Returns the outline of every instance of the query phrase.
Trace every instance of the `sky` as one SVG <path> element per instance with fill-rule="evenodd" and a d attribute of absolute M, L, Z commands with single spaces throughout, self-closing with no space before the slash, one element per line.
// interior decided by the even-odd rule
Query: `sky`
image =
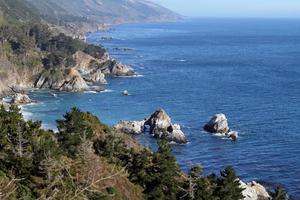
<path fill-rule="evenodd" d="M 176 12 L 186 16 L 199 17 L 249 17 L 284 18 L 300 18 L 300 0 L 152 0 Z"/>

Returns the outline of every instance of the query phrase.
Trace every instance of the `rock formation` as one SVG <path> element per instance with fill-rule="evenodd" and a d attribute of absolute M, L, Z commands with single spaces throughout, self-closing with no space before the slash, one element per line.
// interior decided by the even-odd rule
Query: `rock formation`
<path fill-rule="evenodd" d="M 211 120 L 204 126 L 204 130 L 211 133 L 220 133 L 225 134 L 229 132 L 230 130 L 227 119 L 225 115 L 221 113 L 222 114 L 217 114 L 211 118 Z"/>
<path fill-rule="evenodd" d="M 19 105 L 32 103 L 32 101 L 29 97 L 28 95 L 19 93 L 17 93 L 12 96 L 11 104 L 14 104 Z"/>
<path fill-rule="evenodd" d="M 115 124 L 114 128 L 125 133 L 130 134 L 140 134 L 144 132 L 144 125 L 145 121 L 121 121 L 116 125 Z"/>
<path fill-rule="evenodd" d="M 238 136 L 238 133 L 235 131 L 231 131 L 229 127 L 227 118 L 226 118 L 225 114 L 219 113 L 221 114 L 217 114 L 211 118 L 207 124 L 203 127 L 205 131 L 210 132 L 208 133 L 220 134 L 225 137 L 229 138 L 233 140 L 237 140 Z"/>
<path fill-rule="evenodd" d="M 109 71 L 111 75 L 118 76 L 133 76 L 135 74 L 134 70 L 130 66 L 122 64 L 117 62 L 113 62 L 109 68 Z"/>
<path fill-rule="evenodd" d="M 179 125 L 174 125 L 171 123 L 171 119 L 163 109 L 157 111 L 150 116 L 145 123 L 145 126 L 149 126 L 150 128 L 150 134 L 157 138 L 165 139 L 171 142 L 181 143 L 185 143 L 188 141 L 187 140 L 184 134 L 181 130 Z"/>
<path fill-rule="evenodd" d="M 84 74 L 83 79 L 88 82 L 93 83 L 106 84 L 107 82 L 105 78 L 105 74 L 100 71 L 102 70 L 94 70 L 96 71 L 91 73 L 87 75 L 85 75 Z"/>
<path fill-rule="evenodd" d="M 242 193 L 245 198 L 242 200 L 267 200 L 271 199 L 271 198 L 264 186 L 254 181 L 247 183 L 243 183 L 245 182 L 240 181 L 241 188 L 243 188 L 244 189 Z"/>
<path fill-rule="evenodd" d="M 63 91 L 83 91 L 88 89 L 88 86 L 84 80 L 79 72 L 74 68 L 68 68 L 70 69 L 60 70 L 61 69 L 51 71 L 49 72 L 47 71 L 40 75 L 40 76 L 35 84 L 35 87 L 40 88 L 45 88 L 58 90 Z"/>

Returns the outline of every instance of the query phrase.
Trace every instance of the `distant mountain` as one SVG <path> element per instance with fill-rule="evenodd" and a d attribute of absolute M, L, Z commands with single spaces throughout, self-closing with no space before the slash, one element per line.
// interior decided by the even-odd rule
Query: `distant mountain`
<path fill-rule="evenodd" d="M 39 14 L 33 6 L 27 2 L 23 0 L 0 0 L 0 16 L 2 16 L 10 20 L 19 20 L 23 21 L 28 20 L 37 19 L 40 17 Z"/>
<path fill-rule="evenodd" d="M 79 21 L 83 22 L 106 23 L 139 22 L 152 21 L 173 20 L 176 20 L 181 16 L 167 9 L 152 2 L 143 0 L 26 0 L 36 7 L 42 17 L 46 19 L 56 20 L 56 22 L 70 22 Z"/>

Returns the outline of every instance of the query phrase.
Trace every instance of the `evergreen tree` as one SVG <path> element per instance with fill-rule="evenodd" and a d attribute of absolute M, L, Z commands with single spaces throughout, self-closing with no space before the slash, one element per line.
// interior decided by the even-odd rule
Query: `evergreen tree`
<path fill-rule="evenodd" d="M 223 200 L 239 200 L 244 198 L 244 196 L 242 194 L 243 189 L 240 186 L 239 178 L 237 177 L 233 168 L 232 167 L 228 167 L 223 171 L 221 173 L 221 179 L 220 177 L 217 181 L 217 184 L 216 195 L 220 197 Z"/>
<path fill-rule="evenodd" d="M 147 199 L 154 200 L 158 199 L 175 200 L 178 192 L 179 192 L 179 179 L 180 171 L 175 158 L 172 154 L 170 145 L 165 141 L 163 140 L 158 143 L 159 147 L 157 152 L 154 154 L 153 161 L 153 165 L 149 171 L 149 175 L 153 178 L 147 181 L 144 193 L 146 194 Z"/>
<path fill-rule="evenodd" d="M 78 152 L 78 148 L 82 143 L 88 139 L 91 139 L 93 136 L 93 131 L 92 127 L 93 123 L 98 122 L 99 122 L 97 118 L 93 116 L 89 113 L 84 113 L 80 111 L 80 110 L 76 108 L 72 108 L 71 112 L 66 113 L 63 120 L 59 120 L 57 121 L 59 133 L 58 131 L 57 135 L 58 141 L 64 152 L 66 152 L 68 156 L 74 157 Z"/>
<path fill-rule="evenodd" d="M 285 191 L 282 187 L 278 187 L 274 190 L 276 191 L 271 195 L 273 200 L 284 200 L 288 199 L 287 196 L 286 192 Z"/>

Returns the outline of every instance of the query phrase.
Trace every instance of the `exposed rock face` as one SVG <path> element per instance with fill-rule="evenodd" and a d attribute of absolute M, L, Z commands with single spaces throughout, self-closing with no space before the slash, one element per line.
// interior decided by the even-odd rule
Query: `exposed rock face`
<path fill-rule="evenodd" d="M 32 100 L 30 99 L 28 95 L 19 93 L 17 93 L 12 96 L 12 100 L 11 103 L 14 104 L 15 104 L 19 105 L 32 103 Z"/>
<path fill-rule="evenodd" d="M 149 119 L 145 122 L 145 125 L 150 127 L 150 134 L 151 134 L 155 137 L 165 139 L 171 142 L 181 143 L 185 143 L 188 141 L 187 140 L 184 134 L 181 130 L 179 125 L 174 125 L 171 123 L 171 119 L 163 109 L 161 109 L 152 114 Z"/>
<path fill-rule="evenodd" d="M 264 186 L 254 181 L 247 183 L 243 183 L 245 182 L 240 181 L 241 187 L 242 188 L 244 189 L 242 193 L 245 198 L 242 200 L 267 200 L 271 199 L 271 198 Z"/>
<path fill-rule="evenodd" d="M 96 71 L 90 74 L 86 75 L 83 76 L 84 80 L 88 82 L 103 84 L 106 84 L 107 82 L 105 78 L 105 74 L 100 71 L 102 70 L 96 70 Z"/>
<path fill-rule="evenodd" d="M 204 127 L 204 130 L 211 133 L 220 133 L 225 134 L 229 132 L 230 130 L 227 119 L 225 115 L 221 113 L 222 114 L 217 114 L 213 117 L 211 119 Z"/>
<path fill-rule="evenodd" d="M 133 76 L 135 74 L 134 70 L 130 66 L 115 62 L 115 63 L 110 66 L 109 71 L 110 69 L 110 74 L 116 76 Z"/>
<path fill-rule="evenodd" d="M 35 85 L 36 87 L 41 88 L 46 88 L 64 91 L 83 91 L 88 89 L 88 86 L 78 71 L 74 68 L 69 68 L 71 69 L 67 69 L 62 72 L 61 70 L 57 70 L 55 73 L 50 72 L 46 72 L 41 75 Z"/>
<path fill-rule="evenodd" d="M 205 131 L 210 132 L 208 133 L 220 134 L 221 136 L 229 138 L 235 141 L 236 140 L 238 139 L 238 132 L 234 131 L 231 131 L 228 124 L 228 121 L 225 115 L 225 114 L 220 113 L 222 114 L 217 114 L 211 118 L 211 120 L 203 127 Z"/>
<path fill-rule="evenodd" d="M 114 128 L 125 133 L 130 134 L 140 134 L 144 132 L 144 125 L 145 121 L 121 121 L 116 125 L 115 124 Z"/>
<path fill-rule="evenodd" d="M 108 60 L 109 60 L 109 57 L 107 53 L 105 53 L 103 57 L 101 59 L 97 59 L 81 51 L 77 51 L 73 56 L 73 60 L 74 59 L 76 64 L 75 65 L 74 67 L 82 74 L 85 75 L 85 74 L 89 74 L 98 69 Z"/>

